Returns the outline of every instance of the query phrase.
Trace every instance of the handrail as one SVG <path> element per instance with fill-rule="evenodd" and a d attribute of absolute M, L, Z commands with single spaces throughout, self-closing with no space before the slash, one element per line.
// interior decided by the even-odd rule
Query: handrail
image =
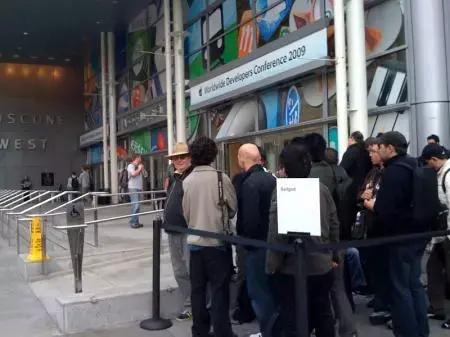
<path fill-rule="evenodd" d="M 100 196 L 117 196 L 135 194 L 143 194 L 162 193 L 166 193 L 166 190 L 155 190 L 153 191 L 142 191 L 132 192 L 128 192 L 112 193 L 100 194 Z M 95 195 L 96 194 L 102 193 L 104 192 L 91 192 Z"/>
<path fill-rule="evenodd" d="M 134 216 L 141 216 L 146 215 L 155 214 L 165 211 L 163 210 L 152 210 L 154 211 L 139 212 L 141 213 L 133 214 L 128 214 L 123 216 L 119 216 L 108 218 L 89 221 L 85 222 L 84 224 L 67 226 L 53 226 L 51 227 L 57 229 L 78 228 L 85 228 L 92 224 L 98 224 L 98 223 L 111 221 L 123 219 L 128 218 Z"/>
<path fill-rule="evenodd" d="M 47 215 L 57 210 L 74 203 L 77 201 L 81 200 L 90 195 L 97 195 L 98 192 L 89 192 L 68 201 L 44 213 L 44 215 Z M 104 194 L 99 194 L 102 195 Z M 100 193 L 102 193 L 101 191 Z"/>
<path fill-rule="evenodd" d="M 6 191 L 2 191 L 0 194 L 0 199 L 9 194 L 14 192 L 16 190 L 4 190 Z"/>
<path fill-rule="evenodd" d="M 6 199 L 1 205 L 2 208 L 7 207 L 12 204 L 15 202 L 13 201 L 21 200 L 25 197 L 26 193 L 27 192 L 22 192 L 9 199 Z"/>
<path fill-rule="evenodd" d="M 17 191 L 19 192 L 14 193 L 11 195 L 7 197 L 2 201 L 0 202 L 0 206 L 2 206 L 12 201 L 12 200 L 16 200 L 18 198 L 22 198 L 25 193 L 26 192 L 21 191 Z"/>
<path fill-rule="evenodd" d="M 130 203 L 122 203 L 118 204 L 95 207 L 88 208 L 84 210 L 85 213 L 95 211 L 118 207 L 129 206 L 136 204 L 132 202 L 128 202 Z M 65 215 L 66 213 L 67 212 L 63 212 L 49 213 L 50 211 L 48 211 L 42 214 L 31 214 L 28 216 L 33 217 L 49 217 L 54 216 Z M 166 200 L 165 196 L 164 198 L 159 198 L 153 199 L 143 200 L 136 202 L 136 203 L 141 204 L 149 203 Z M 56 207 L 61 209 L 61 206 L 66 206 L 70 203 L 66 203 L 66 204 Z M 55 209 L 51 210 L 52 211 L 56 209 L 55 207 Z"/>
<path fill-rule="evenodd" d="M 23 198 L 31 198 L 33 195 L 33 199 L 36 194 L 40 195 L 41 192 L 39 191 L 31 191 L 27 196 L 26 192 L 23 197 L 19 198 L 16 200 L 8 204 L 3 206 L 5 210 L 6 209 L 10 209 L 10 207 L 15 205 L 15 204 L 23 202 Z"/>
<path fill-rule="evenodd" d="M 7 199 L 20 193 L 22 191 L 11 191 L 11 192 L 4 194 L 0 199 L 0 206 L 1 204 L 1 203 Z"/>
<path fill-rule="evenodd" d="M 32 210 L 42 206 L 54 200 L 56 200 L 65 195 L 69 194 L 80 193 L 76 191 L 64 191 L 48 199 L 44 200 L 44 201 L 33 206 L 20 212 L 14 213 L 7 213 L 10 215 L 22 215 Z"/>
<path fill-rule="evenodd" d="M 33 202 L 31 201 L 37 200 L 41 198 L 46 195 L 53 193 L 53 191 L 47 191 L 42 194 L 37 195 L 39 196 L 34 197 L 31 199 L 22 203 L 22 204 L 17 205 L 10 209 L 6 209 L 9 211 L 14 211 L 14 210 L 23 206 L 27 204 Z"/>

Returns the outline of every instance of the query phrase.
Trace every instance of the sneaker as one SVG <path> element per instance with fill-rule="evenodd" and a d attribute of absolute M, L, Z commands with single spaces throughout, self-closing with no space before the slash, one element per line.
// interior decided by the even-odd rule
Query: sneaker
<path fill-rule="evenodd" d="M 445 313 L 440 311 L 435 311 L 431 306 L 428 310 L 428 318 L 431 319 L 435 320 L 444 321 L 445 319 Z"/>
<path fill-rule="evenodd" d="M 262 337 L 262 333 L 260 332 L 256 333 L 255 333 L 248 336 L 249 337 Z"/>
<path fill-rule="evenodd" d="M 393 330 L 393 323 L 392 319 L 386 322 L 387 327 L 391 330 Z"/>
<path fill-rule="evenodd" d="M 144 227 L 143 224 L 130 224 L 130 227 L 134 229 L 136 229 Z"/>
<path fill-rule="evenodd" d="M 188 310 L 185 310 L 176 317 L 177 321 L 183 322 L 181 321 L 187 321 L 192 319 L 192 312 Z"/>
<path fill-rule="evenodd" d="M 450 330 L 450 320 L 447 320 L 447 321 L 443 323 L 441 327 L 444 329 Z"/>
<path fill-rule="evenodd" d="M 371 324 L 375 326 L 384 324 L 391 319 L 391 314 L 387 311 L 382 311 L 378 312 L 375 312 L 369 315 L 369 319 Z"/>

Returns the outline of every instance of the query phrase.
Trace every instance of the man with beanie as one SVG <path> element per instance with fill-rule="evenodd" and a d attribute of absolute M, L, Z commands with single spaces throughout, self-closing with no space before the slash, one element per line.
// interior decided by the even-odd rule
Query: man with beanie
<path fill-rule="evenodd" d="M 418 231 L 413 214 L 414 176 L 414 171 L 417 166 L 417 160 L 407 155 L 408 142 L 401 133 L 394 131 L 385 133 L 379 137 L 379 153 L 385 167 L 376 199 L 364 200 L 365 207 L 374 211 L 374 226 L 378 228 L 382 236 L 392 236 L 408 234 Z M 427 242 L 421 239 L 404 242 L 398 242 L 384 246 L 386 251 L 389 278 L 388 283 L 391 301 L 393 330 L 396 336 L 425 337 L 429 335 L 429 328 L 427 312 L 427 302 L 425 290 L 421 281 L 421 263 Z"/>

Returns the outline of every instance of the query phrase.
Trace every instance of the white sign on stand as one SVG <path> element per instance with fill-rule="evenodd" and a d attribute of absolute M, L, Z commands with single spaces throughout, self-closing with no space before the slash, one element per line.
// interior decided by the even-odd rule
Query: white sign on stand
<path fill-rule="evenodd" d="M 297 233 L 305 233 L 314 236 L 321 236 L 320 198 L 320 190 L 319 179 L 315 178 L 282 178 L 277 180 L 277 199 L 278 231 L 279 234 L 287 234 L 288 232 Z"/>

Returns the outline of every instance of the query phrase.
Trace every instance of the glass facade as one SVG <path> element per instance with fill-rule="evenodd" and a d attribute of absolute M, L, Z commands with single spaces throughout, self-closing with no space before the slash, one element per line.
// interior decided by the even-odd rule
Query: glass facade
<path fill-rule="evenodd" d="M 334 69 L 332 65 L 318 70 L 314 74 L 259 91 L 238 99 L 232 99 L 224 103 L 197 111 L 191 111 L 189 98 L 186 99 L 186 135 L 189 141 L 202 133 L 227 144 L 221 150 L 223 165 L 229 169 L 235 165 L 226 160 L 234 155 L 234 148 L 242 141 L 256 141 L 270 152 L 269 161 L 272 169 L 276 168 L 277 155 L 286 141 L 294 136 L 314 131 L 323 134 L 331 147 L 337 148 L 336 109 L 336 87 Z M 185 72 L 186 80 L 198 79 L 212 71 L 218 72 L 221 66 L 246 57 L 259 48 L 269 46 L 272 42 L 322 19 L 327 19 L 330 24 L 327 30 L 329 56 L 334 57 L 333 0 L 185 0 L 183 3 L 186 35 L 184 44 L 185 52 Z M 408 50 L 405 35 L 405 17 L 404 0 L 365 1 L 365 26 L 367 69 L 367 82 L 369 117 L 369 135 L 393 129 L 409 134 L 409 120 L 406 59 Z M 129 24 L 125 43 L 120 36 L 117 43 L 123 45 L 122 52 L 127 65 L 118 72 L 117 85 L 118 115 L 144 108 L 155 100 L 164 96 L 166 88 L 164 45 L 164 26 L 162 1 L 156 1 Z M 97 124 L 100 111 L 99 59 L 92 56 L 86 67 L 85 92 L 94 94 L 85 98 L 87 129 Z M 148 139 L 144 153 L 157 153 L 167 150 L 167 129 L 159 127 L 154 130 L 147 129 Z M 132 150 L 135 135 L 131 135 L 131 152 L 140 152 Z"/>

